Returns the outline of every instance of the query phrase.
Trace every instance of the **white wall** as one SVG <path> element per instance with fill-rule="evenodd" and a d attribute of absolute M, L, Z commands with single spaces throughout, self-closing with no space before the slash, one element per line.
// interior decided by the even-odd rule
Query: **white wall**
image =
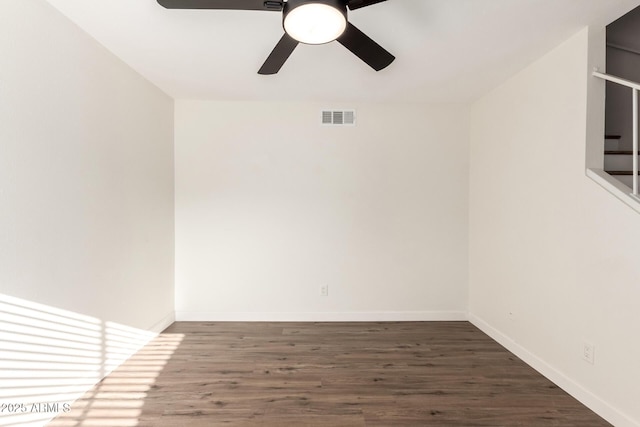
<path fill-rule="evenodd" d="M 54 349 L 42 343 L 56 337 L 56 331 L 76 324 L 75 333 L 101 357 L 87 357 L 86 364 L 78 365 L 91 370 L 71 376 L 94 375 L 95 380 L 103 373 L 108 343 L 99 339 L 116 324 L 143 330 L 162 327 L 173 315 L 173 102 L 44 2 L 37 0 L 8 0 L 0 2 L 0 203 L 0 316 L 4 322 L 0 327 L 0 367 L 15 366 L 15 361 L 41 354 L 47 363 L 53 363 L 53 352 L 65 352 L 69 358 L 74 351 L 67 335 Z M 28 357 L 16 351 L 9 331 L 22 331 L 21 345 L 40 338 L 41 342 L 30 344 Z M 24 394 L 24 389 L 7 390 L 6 380 L 0 389 L 2 403 Z M 28 399 L 52 397 L 48 395 Z"/>
<path fill-rule="evenodd" d="M 465 318 L 467 284 L 468 108 L 459 106 L 381 105 L 324 105 L 177 101 L 176 106 L 176 310 L 178 319 L 331 320 Z M 322 107 L 357 108 L 357 127 L 320 127 L 319 120 Z M 320 297 L 320 286 L 329 285 L 329 297 Z"/>
<path fill-rule="evenodd" d="M 637 248 L 640 241 L 640 223 L 638 214 L 584 176 L 585 155 L 588 60 L 588 31 L 584 30 L 475 103 L 471 112 L 470 235 L 470 316 L 475 323 L 617 425 L 640 425 L 640 407 L 638 403 L 640 376 L 640 343 L 638 336 L 640 321 L 640 267 Z M 595 364 L 591 365 L 581 359 L 584 340 L 596 345 Z"/>

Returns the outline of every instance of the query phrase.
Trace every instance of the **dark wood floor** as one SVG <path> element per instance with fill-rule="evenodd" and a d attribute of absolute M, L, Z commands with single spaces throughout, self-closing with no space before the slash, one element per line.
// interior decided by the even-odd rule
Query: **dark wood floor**
<path fill-rule="evenodd" d="M 567 426 L 585 427 L 610 425 L 467 322 L 407 323 L 232 323 L 180 322 L 174 324 L 142 351 L 114 372 L 74 405 L 71 412 L 54 420 L 50 426 L 155 426 L 159 427 L 264 426 Z"/>

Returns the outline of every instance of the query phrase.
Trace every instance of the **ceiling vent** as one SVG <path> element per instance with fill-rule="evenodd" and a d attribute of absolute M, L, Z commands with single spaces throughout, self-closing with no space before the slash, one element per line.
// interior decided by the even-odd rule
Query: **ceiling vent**
<path fill-rule="evenodd" d="M 355 110 L 322 110 L 321 121 L 322 125 L 327 126 L 355 126 L 355 118 L 356 120 Z"/>

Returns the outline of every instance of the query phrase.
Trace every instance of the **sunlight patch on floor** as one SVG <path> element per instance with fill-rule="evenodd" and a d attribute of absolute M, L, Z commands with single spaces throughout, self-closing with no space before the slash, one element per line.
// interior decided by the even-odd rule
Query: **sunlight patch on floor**
<path fill-rule="evenodd" d="M 8 427 L 71 426 L 136 426 L 146 394 L 182 339 L 181 335 L 157 335 L 151 332 L 9 296 L 0 293 L 0 425 Z M 111 377 L 101 383 L 97 383 L 111 372 Z M 128 359 L 121 370 L 116 368 Z M 49 423 L 58 414 L 62 416 Z"/>

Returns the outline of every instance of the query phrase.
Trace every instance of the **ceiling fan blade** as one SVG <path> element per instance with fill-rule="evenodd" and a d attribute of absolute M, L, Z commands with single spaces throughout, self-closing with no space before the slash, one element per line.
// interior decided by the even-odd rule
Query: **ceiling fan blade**
<path fill-rule="evenodd" d="M 346 29 L 347 30 L 336 40 L 375 70 L 379 71 L 385 68 L 395 60 L 395 57 L 349 22 Z"/>
<path fill-rule="evenodd" d="M 299 42 L 291 37 L 286 33 L 285 33 L 275 47 L 258 72 L 258 74 L 265 75 L 269 75 L 276 74 L 281 68 L 299 43 Z"/>
<path fill-rule="evenodd" d="M 382 2 L 387 0 L 350 0 L 346 3 L 350 10 L 353 10 L 369 6 L 378 3 Z"/>
<path fill-rule="evenodd" d="M 218 9 L 241 10 L 253 10 L 276 11 L 282 11 L 283 7 L 283 1 L 277 0 L 270 1 L 260 0 L 156 0 L 160 5 L 168 9 Z"/>

